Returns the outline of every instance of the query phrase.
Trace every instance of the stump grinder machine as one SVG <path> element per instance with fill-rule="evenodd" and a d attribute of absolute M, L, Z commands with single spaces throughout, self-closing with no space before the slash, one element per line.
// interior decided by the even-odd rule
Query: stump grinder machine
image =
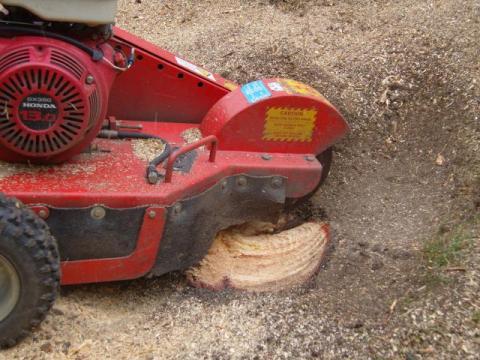
<path fill-rule="evenodd" d="M 40 323 L 54 302 L 59 285 L 119 281 L 186 269 L 198 263 L 207 253 L 215 236 L 220 230 L 252 220 L 274 221 L 286 204 L 293 204 L 311 195 L 327 176 L 331 160 L 331 146 L 347 132 L 348 126 L 334 107 L 313 88 L 297 81 L 277 78 L 263 79 L 240 86 L 113 26 L 117 3 L 113 0 L 4 0 L 0 17 L 0 346 L 12 346 Z M 155 144 L 156 153 L 147 159 L 142 156 L 141 144 Z"/>

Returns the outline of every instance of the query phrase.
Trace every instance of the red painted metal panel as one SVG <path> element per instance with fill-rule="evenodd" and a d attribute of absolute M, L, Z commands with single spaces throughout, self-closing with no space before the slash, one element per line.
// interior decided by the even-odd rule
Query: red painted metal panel
<path fill-rule="evenodd" d="M 123 30 L 115 27 L 115 36 L 110 42 L 112 46 L 122 48 L 127 55 L 132 47 L 136 49 L 136 61 L 130 69 L 118 77 L 114 84 L 111 92 L 108 115 L 127 120 L 164 121 L 172 122 L 199 123 L 212 106 L 230 90 L 223 85 L 233 84 L 217 74 L 213 74 L 179 58 L 174 55 Z"/>
<path fill-rule="evenodd" d="M 292 80 L 282 79 L 267 79 L 261 81 L 257 81 L 255 85 L 265 97 L 257 100 L 248 97 L 242 89 L 238 89 L 225 96 L 215 104 L 206 116 L 201 125 L 202 132 L 205 136 L 214 134 L 219 140 L 219 150 L 227 150 L 284 153 L 310 153 L 319 154 L 331 146 L 347 133 L 349 127 L 336 109 L 320 94 L 308 86 Z M 293 89 L 287 87 L 290 83 Z M 259 96 L 254 93 L 252 96 Z"/>
<path fill-rule="evenodd" d="M 104 259 L 97 259 L 74 261 L 66 261 L 61 263 L 61 285 L 104 282 L 140 278 L 148 273 L 152 268 L 155 262 L 162 236 L 165 223 L 165 209 L 160 207 L 151 207 L 146 209 L 143 224 L 140 231 L 136 249 L 130 256 L 120 258 Z"/>

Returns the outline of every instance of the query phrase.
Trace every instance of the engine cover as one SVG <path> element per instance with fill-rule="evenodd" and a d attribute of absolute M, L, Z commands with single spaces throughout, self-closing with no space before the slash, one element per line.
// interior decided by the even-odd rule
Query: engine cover
<path fill-rule="evenodd" d="M 94 62 L 87 53 L 73 45 L 54 39 L 35 37 L 19 37 L 14 39 L 0 40 L 0 160 L 13 162 L 56 163 L 64 161 L 84 150 L 97 134 L 101 126 L 106 112 L 110 88 L 117 72 L 104 61 Z M 102 49 L 107 56 L 111 55 L 113 49 L 103 44 Z"/>

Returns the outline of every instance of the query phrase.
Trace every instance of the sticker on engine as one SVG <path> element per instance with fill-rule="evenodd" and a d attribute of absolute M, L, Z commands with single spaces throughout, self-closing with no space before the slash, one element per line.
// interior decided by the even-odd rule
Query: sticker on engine
<path fill-rule="evenodd" d="M 261 100 L 271 97 L 271 93 L 267 88 L 261 80 L 246 84 L 242 86 L 241 90 L 243 94 L 249 103 L 255 103 Z"/>
<path fill-rule="evenodd" d="M 311 87 L 298 81 L 286 79 L 282 79 L 281 82 L 286 91 L 290 94 L 294 94 L 301 95 L 310 96 L 319 98 L 324 99 L 324 98 L 318 91 Z"/>
<path fill-rule="evenodd" d="M 176 57 L 176 60 L 179 65 L 191 71 L 204 77 L 210 79 L 208 80 L 216 81 L 215 76 L 210 72 L 196 65 L 189 62 L 178 57 Z"/>
<path fill-rule="evenodd" d="M 39 93 L 37 94 L 33 94 L 26 97 L 22 100 L 18 109 L 20 120 L 29 129 L 37 131 L 43 131 L 52 127 L 55 123 L 59 114 L 59 110 L 57 105 L 52 97 L 48 95 Z"/>
<path fill-rule="evenodd" d="M 271 107 L 267 109 L 265 125 L 263 135 L 263 140 L 274 141 L 286 141 L 290 142 L 294 141 L 303 142 L 311 142 L 312 140 L 317 114 L 317 110 L 314 108 L 300 108 L 278 107 Z"/>

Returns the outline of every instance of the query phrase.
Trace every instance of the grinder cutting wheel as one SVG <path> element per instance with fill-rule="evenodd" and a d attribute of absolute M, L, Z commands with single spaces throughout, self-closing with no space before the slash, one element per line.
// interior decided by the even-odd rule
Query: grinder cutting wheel
<path fill-rule="evenodd" d="M 276 222 L 286 204 L 293 205 L 311 195 L 326 177 L 331 161 L 331 146 L 347 132 L 348 126 L 332 105 L 313 88 L 293 80 L 275 78 L 260 80 L 240 86 L 113 26 L 117 1 L 109 0 L 61 1 L 1 0 L 5 10 L 0 18 L 0 194 L 0 247 L 0 346 L 11 346 L 41 321 L 53 303 L 58 285 L 125 280 L 190 268 L 204 259 L 216 236 L 225 239 L 225 229 L 252 221 Z M 309 229 L 309 234 L 319 233 L 311 242 L 304 238 L 302 244 L 283 239 L 269 247 L 266 239 L 259 248 L 266 254 L 267 248 L 286 259 L 298 259 L 299 271 L 293 265 L 278 279 L 265 272 L 268 288 L 287 283 L 301 271 L 304 277 L 315 271 L 329 234 L 322 227 Z M 160 150 L 145 162 L 136 149 L 137 139 L 152 139 Z M 238 253 L 252 255 L 252 239 L 238 242 Z M 229 277 L 239 284 L 252 274 L 230 273 Z M 222 274 L 209 272 L 213 282 L 224 281 Z M 196 141 L 186 141 L 185 133 L 197 133 Z M 316 256 L 302 255 L 310 245 Z M 198 270 L 192 274 L 201 286 Z M 261 269 L 269 266 L 264 256 Z M 284 262 L 277 258 L 276 266 Z"/>

